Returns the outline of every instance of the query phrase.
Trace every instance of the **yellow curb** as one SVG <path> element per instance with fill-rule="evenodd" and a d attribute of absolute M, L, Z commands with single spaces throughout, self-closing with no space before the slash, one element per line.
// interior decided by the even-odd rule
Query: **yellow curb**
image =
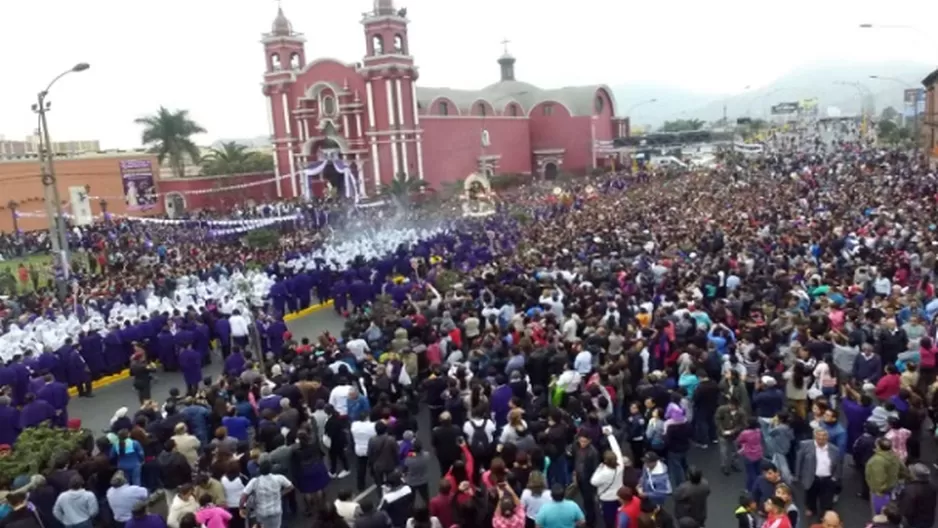
<path fill-rule="evenodd" d="M 334 302 L 330 300 L 324 303 L 318 304 L 296 312 L 284 315 L 283 320 L 287 322 L 295 320 L 333 306 Z"/>
<path fill-rule="evenodd" d="M 99 389 L 129 378 L 130 374 L 129 369 L 126 369 L 115 375 L 106 376 L 98 380 L 92 382 L 92 389 Z M 70 397 L 74 397 L 78 395 L 78 391 L 77 387 L 69 387 L 68 392 Z"/>

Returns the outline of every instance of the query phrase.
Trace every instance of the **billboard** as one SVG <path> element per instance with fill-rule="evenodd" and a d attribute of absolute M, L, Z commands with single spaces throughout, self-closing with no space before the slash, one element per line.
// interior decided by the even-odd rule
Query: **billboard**
<path fill-rule="evenodd" d="M 925 89 L 923 88 L 904 89 L 904 94 L 903 115 L 907 118 L 913 118 L 917 115 L 923 115 L 925 112 Z"/>
<path fill-rule="evenodd" d="M 794 114 L 799 110 L 800 106 L 799 102 L 786 102 L 782 103 L 779 103 L 771 107 L 771 113 L 774 115 L 781 115 Z"/>
<path fill-rule="evenodd" d="M 123 160 L 119 162 L 125 202 L 129 211 L 144 211 L 156 208 L 157 199 L 154 177 L 154 169 L 150 160 Z"/>

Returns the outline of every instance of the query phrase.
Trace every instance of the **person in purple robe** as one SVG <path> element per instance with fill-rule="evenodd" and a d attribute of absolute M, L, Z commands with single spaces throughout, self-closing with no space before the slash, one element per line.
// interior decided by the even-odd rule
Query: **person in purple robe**
<path fill-rule="evenodd" d="M 197 393 L 199 385 L 202 379 L 202 358 L 200 353 L 191 346 L 191 343 L 186 343 L 179 354 L 179 365 L 183 375 L 187 388 L 187 392 L 191 397 Z"/>
<path fill-rule="evenodd" d="M 118 327 L 116 325 L 111 328 L 109 333 L 104 337 L 104 353 L 106 370 L 107 374 L 117 374 L 122 368 L 126 355 L 124 344 Z"/>
<path fill-rule="evenodd" d="M 21 432 L 20 411 L 16 408 L 12 406 L 12 400 L 7 396 L 0 396 L 0 424 L 4 424 L 0 429 L 0 445 L 6 444 L 12 446 L 15 442 Z"/>
<path fill-rule="evenodd" d="M 211 365 L 211 356 L 210 351 L 211 347 L 210 338 L 210 331 L 207 325 L 193 318 L 194 323 L 193 332 L 193 347 L 201 354 L 203 366 Z"/>
<path fill-rule="evenodd" d="M 73 386 L 77 388 L 79 397 L 93 397 L 92 393 L 91 372 L 80 351 L 73 346 L 67 352 L 64 358 L 66 380 L 67 386 Z"/>
<path fill-rule="evenodd" d="M 30 370 L 26 365 L 22 363 L 22 356 L 18 354 L 13 357 L 12 361 L 8 367 L 12 374 L 11 384 L 13 391 L 13 405 L 18 407 L 24 405 L 28 391 L 31 374 Z"/>
<path fill-rule="evenodd" d="M 53 422 L 56 418 L 56 410 L 52 405 L 43 400 L 37 399 L 36 395 L 32 393 L 27 393 L 24 399 L 24 405 L 20 414 L 20 431 L 30 427 L 35 427 L 46 421 Z"/>
<path fill-rule="evenodd" d="M 28 350 L 24 352 L 23 362 L 31 371 L 36 372 L 40 370 L 38 366 L 38 361 L 34 354 L 32 350 Z"/>
<path fill-rule="evenodd" d="M 64 366 L 62 365 L 61 356 L 65 349 L 72 346 L 71 339 L 67 338 L 64 346 L 54 353 L 50 350 L 46 350 L 37 357 L 37 372 L 47 372 L 53 374 L 58 380 L 64 380 Z"/>
<path fill-rule="evenodd" d="M 49 374 L 44 376 L 44 385 L 35 393 L 37 401 L 45 401 L 53 408 L 54 412 L 53 425 L 60 427 L 65 427 L 68 420 L 68 403 L 70 399 L 66 383 L 56 380 L 53 375 Z"/>
<path fill-rule="evenodd" d="M 96 332 L 83 333 L 83 332 L 79 334 L 79 351 L 87 366 L 90 372 L 90 376 L 92 380 L 98 379 L 103 375 L 104 369 L 104 354 L 103 341 L 100 335 Z"/>
<path fill-rule="evenodd" d="M 174 337 L 170 331 L 169 325 L 165 324 L 155 338 L 156 343 L 157 356 L 165 372 L 172 372 L 178 370 L 179 366 L 176 351 L 176 345 Z"/>
<path fill-rule="evenodd" d="M 245 369 L 246 361 L 240 350 L 236 349 L 225 359 L 224 366 L 224 374 L 231 376 L 240 376 Z"/>
<path fill-rule="evenodd" d="M 277 316 L 272 318 L 270 323 L 266 330 L 268 340 L 270 349 L 273 353 L 279 357 L 282 353 L 284 344 L 284 335 L 288 329 L 281 317 Z"/>
<path fill-rule="evenodd" d="M 871 415 L 874 407 L 871 398 L 865 394 L 861 394 L 858 401 L 851 398 L 844 398 L 842 402 L 843 412 L 846 419 L 847 427 L 847 438 L 846 451 L 852 454 L 854 444 L 864 431 L 864 425 Z"/>
<path fill-rule="evenodd" d="M 223 317 L 219 317 L 215 322 L 214 326 L 214 330 L 220 345 L 223 357 L 227 358 L 231 352 L 231 331 L 230 324 L 227 318 Z"/>

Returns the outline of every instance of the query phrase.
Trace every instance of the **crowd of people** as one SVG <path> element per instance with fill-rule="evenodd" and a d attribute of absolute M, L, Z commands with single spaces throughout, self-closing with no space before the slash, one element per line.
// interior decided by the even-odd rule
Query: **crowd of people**
<path fill-rule="evenodd" d="M 215 528 L 305 522 L 332 528 L 572 528 L 586 525 L 610 528 L 699 528 L 718 524 L 708 502 L 715 485 L 744 489 L 731 511 L 740 528 L 839 528 L 845 474 L 861 475 L 872 527 L 926 528 L 935 525 L 936 489 L 933 480 L 938 299 L 932 281 L 936 269 L 938 179 L 908 153 L 878 149 L 857 135 L 829 134 L 813 124 L 752 158 L 727 157 L 719 168 L 674 174 L 613 174 L 504 193 L 494 216 L 448 222 L 444 227 L 407 227 L 332 245 L 278 248 L 259 258 L 269 280 L 257 305 L 231 303 L 200 294 L 204 307 L 185 301 L 167 312 L 141 313 L 98 343 L 87 329 L 59 350 L 13 358 L 0 374 L 0 419 L 19 426 L 0 431 L 1 450 L 17 450 L 16 433 L 50 420 L 57 427 L 78 426 L 68 415 L 67 384 L 81 386 L 95 365 L 106 373 L 129 365 L 142 408 L 119 410 L 93 448 L 58 454 L 43 472 L 0 484 L 7 496 L 0 527 L 113 525 L 137 528 Z M 342 335 L 292 336 L 279 316 L 315 301 L 329 299 L 346 322 Z M 228 263 L 239 249 L 220 247 L 180 255 L 175 264 L 195 278 L 220 256 Z M 156 368 L 182 370 L 185 383 L 164 402 L 153 401 L 149 385 Z M 156 292 L 168 278 L 128 269 L 124 286 Z M 707 475 L 688 461 L 689 453 L 711 449 L 719 455 L 721 474 Z M 205 378 L 203 369 L 216 351 L 222 356 L 222 376 Z M 259 348 L 246 339 L 250 324 L 258 324 Z M 154 515 L 152 502 L 166 499 L 166 515 Z"/>

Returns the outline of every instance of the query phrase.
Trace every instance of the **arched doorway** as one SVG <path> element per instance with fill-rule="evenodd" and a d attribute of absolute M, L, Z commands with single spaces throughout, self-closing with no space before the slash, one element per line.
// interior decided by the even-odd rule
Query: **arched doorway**
<path fill-rule="evenodd" d="M 553 162 L 548 162 L 544 167 L 544 175 L 545 179 L 550 180 L 554 180 L 558 178 L 559 170 L 557 164 Z"/>
<path fill-rule="evenodd" d="M 183 216 L 186 211 L 186 201 L 184 196 L 179 192 L 173 191 L 167 193 L 164 197 L 165 208 L 167 215 L 171 218 L 177 218 Z"/>

